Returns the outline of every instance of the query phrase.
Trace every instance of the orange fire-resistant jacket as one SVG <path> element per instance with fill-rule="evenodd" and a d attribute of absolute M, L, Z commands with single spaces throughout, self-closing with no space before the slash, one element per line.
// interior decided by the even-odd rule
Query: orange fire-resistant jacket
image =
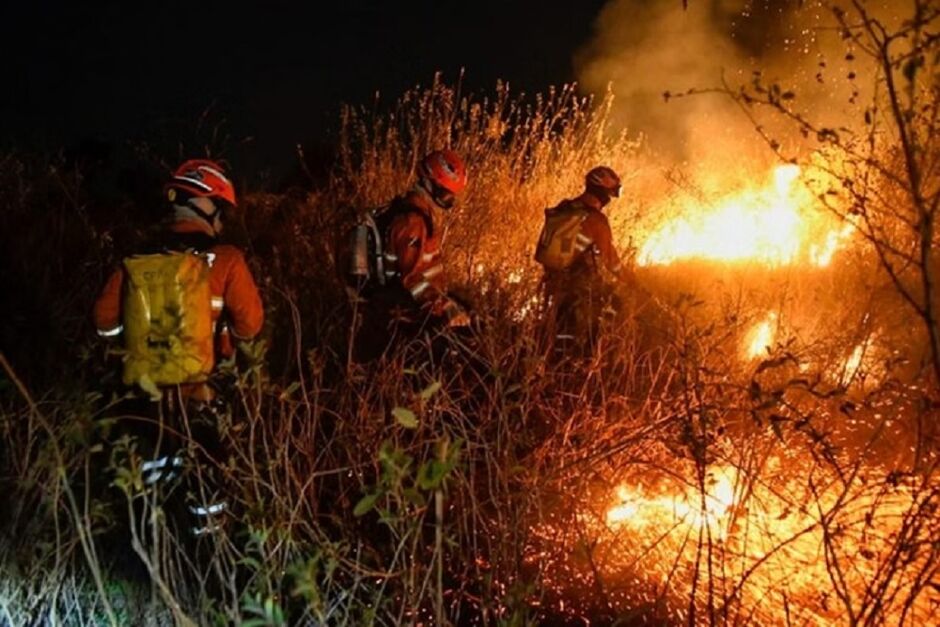
<path fill-rule="evenodd" d="M 587 216 L 581 224 L 580 231 L 576 239 L 575 248 L 582 253 L 576 260 L 570 270 L 574 273 L 586 271 L 593 272 L 598 269 L 598 261 L 610 272 L 615 275 L 620 275 L 623 269 L 619 255 L 614 245 L 611 229 L 606 215 L 602 212 L 598 201 L 590 194 L 583 195 L 567 202 L 587 210 Z"/>
<path fill-rule="evenodd" d="M 233 246 L 217 244 L 205 251 L 213 254 L 214 258 L 210 268 L 209 280 L 212 297 L 212 308 L 213 320 L 218 320 L 224 310 L 231 323 L 231 331 L 237 339 L 250 339 L 260 332 L 264 319 L 264 311 L 259 292 L 241 250 Z M 125 278 L 124 268 L 120 267 L 113 272 L 96 301 L 94 308 L 94 322 L 99 334 L 106 337 L 120 334 L 122 330 L 122 295 Z M 184 236 L 189 235 L 210 234 L 208 227 L 198 220 L 181 220 L 170 225 L 170 233 Z"/>
<path fill-rule="evenodd" d="M 446 291 L 443 261 L 441 253 L 442 229 L 433 223 L 434 213 L 433 201 L 425 194 L 419 191 L 411 191 L 403 198 L 398 199 L 393 207 L 397 214 L 388 228 L 387 260 L 395 265 L 402 283 L 420 305 L 429 304 L 435 307 L 446 307 L 445 297 Z"/>

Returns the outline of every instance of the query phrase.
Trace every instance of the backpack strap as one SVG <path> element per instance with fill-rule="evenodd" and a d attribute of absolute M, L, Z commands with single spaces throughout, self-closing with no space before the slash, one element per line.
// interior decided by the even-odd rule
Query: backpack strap
<path fill-rule="evenodd" d="M 389 229 L 396 218 L 413 213 L 419 214 L 425 224 L 429 237 L 433 236 L 434 230 L 434 226 L 430 216 L 416 207 L 405 202 L 403 197 L 398 197 L 389 204 L 378 211 L 374 213 L 376 221 L 383 238 L 387 238 Z"/>

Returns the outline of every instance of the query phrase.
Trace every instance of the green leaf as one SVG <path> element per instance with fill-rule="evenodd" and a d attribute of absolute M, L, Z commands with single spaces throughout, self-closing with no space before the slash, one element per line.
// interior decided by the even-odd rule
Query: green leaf
<path fill-rule="evenodd" d="M 442 480 L 446 474 L 446 468 L 444 464 L 435 460 L 432 460 L 421 465 L 417 474 L 417 482 L 420 488 L 426 490 L 432 490 L 438 488 Z"/>
<path fill-rule="evenodd" d="M 374 506 L 380 496 L 379 492 L 367 494 L 361 498 L 354 508 L 353 515 L 359 517 L 369 512 Z"/>
<path fill-rule="evenodd" d="M 419 395 L 421 399 L 425 401 L 429 400 L 432 396 L 438 392 L 442 386 L 441 381 L 434 381 L 425 388 L 425 389 L 421 391 Z"/>
<path fill-rule="evenodd" d="M 408 502 L 418 507 L 422 507 L 427 504 L 424 497 L 416 488 L 412 487 L 404 490 L 402 494 Z"/>
<path fill-rule="evenodd" d="M 285 401 L 289 400 L 293 393 L 297 391 L 300 387 L 300 381 L 294 381 L 286 388 L 282 391 L 279 397 L 279 401 Z"/>
<path fill-rule="evenodd" d="M 414 429 L 418 427 L 418 421 L 416 415 L 409 409 L 401 407 L 397 407 L 392 410 L 392 414 L 401 426 L 410 429 Z"/>

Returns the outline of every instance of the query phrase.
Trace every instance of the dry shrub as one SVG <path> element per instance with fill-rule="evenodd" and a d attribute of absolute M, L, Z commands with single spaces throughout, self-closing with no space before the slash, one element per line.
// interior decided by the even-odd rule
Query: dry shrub
<path fill-rule="evenodd" d="M 502 85 L 492 98 L 470 97 L 438 81 L 409 93 L 384 112 L 344 111 L 336 164 L 328 184 L 313 192 L 251 195 L 242 216 L 271 321 L 264 342 L 246 348 L 223 427 L 233 454 L 221 467 L 239 515 L 239 524 L 193 548 L 159 514 L 161 504 L 135 485 L 133 441 L 103 444 L 103 429 L 132 418 L 113 401 L 51 385 L 37 402 L 25 402 L 26 385 L 3 393 L 4 480 L 12 507 L 0 549 L 0 617 L 12 623 L 164 620 L 258 624 L 534 623 L 547 621 L 745 623 L 798 621 L 927 623 L 936 618 L 938 484 L 933 457 L 913 472 L 909 454 L 883 455 L 918 417 L 936 414 L 916 372 L 905 376 L 891 359 L 845 377 L 831 374 L 860 339 L 837 331 L 858 321 L 840 310 L 876 311 L 865 299 L 867 266 L 846 264 L 816 275 L 692 266 L 642 271 L 639 278 L 653 291 L 654 302 L 607 327 L 593 357 L 558 361 L 542 339 L 539 308 L 525 308 L 537 291 L 538 275 L 530 258 L 542 209 L 578 192 L 586 169 L 604 162 L 625 173 L 642 171 L 640 147 L 608 129 L 608 99 L 593 103 L 566 87 L 534 99 L 516 98 Z M 421 154 L 444 145 L 454 148 L 470 162 L 471 190 L 454 214 L 447 242 L 450 281 L 473 294 L 480 320 L 468 334 L 423 334 L 369 365 L 348 361 L 349 320 L 336 245 L 357 208 L 379 205 L 408 187 Z M 750 362 L 740 354 L 748 330 L 771 306 L 782 309 L 777 340 Z M 107 240 L 89 238 L 89 253 L 105 260 L 114 254 Z M 726 474 L 733 494 L 716 507 L 714 487 Z M 608 518 L 612 508 L 635 507 L 623 521 Z M 614 221 L 629 231 L 633 214 L 623 211 Z"/>

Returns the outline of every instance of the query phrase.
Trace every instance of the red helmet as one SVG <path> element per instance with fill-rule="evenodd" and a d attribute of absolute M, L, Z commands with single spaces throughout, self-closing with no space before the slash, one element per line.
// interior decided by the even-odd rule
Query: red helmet
<path fill-rule="evenodd" d="M 618 175 L 610 168 L 606 166 L 597 166 L 587 173 L 585 181 L 588 188 L 593 188 L 603 190 L 608 196 L 619 197 L 621 190 L 621 181 Z"/>
<path fill-rule="evenodd" d="M 430 184 L 432 195 L 439 200 L 434 188 L 438 188 L 445 193 L 441 196 L 450 196 L 450 202 L 453 203 L 453 197 L 463 191 L 467 183 L 467 174 L 465 165 L 460 157 L 453 150 L 445 149 L 431 152 L 422 161 L 419 167 L 419 176 Z"/>
<path fill-rule="evenodd" d="M 172 179 L 164 186 L 171 201 L 175 198 L 177 190 L 181 190 L 193 196 L 222 200 L 233 206 L 236 204 L 235 188 L 226 175 L 223 167 L 213 161 L 200 159 L 186 160 L 175 172 Z"/>

